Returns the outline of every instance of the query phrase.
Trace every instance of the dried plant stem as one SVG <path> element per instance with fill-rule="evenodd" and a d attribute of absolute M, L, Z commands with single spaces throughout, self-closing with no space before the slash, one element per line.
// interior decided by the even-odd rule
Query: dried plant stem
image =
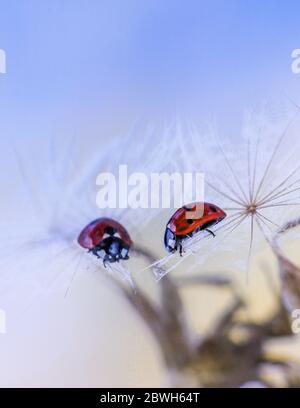
<path fill-rule="evenodd" d="M 282 285 L 282 297 L 284 301 L 285 305 L 289 311 L 300 308 L 300 268 L 288 259 L 283 253 L 279 245 L 279 238 L 283 235 L 287 233 L 300 225 L 300 217 L 285 224 L 277 233 L 274 238 L 273 243 L 273 249 L 277 257 Z"/>
<path fill-rule="evenodd" d="M 265 387 L 271 387 L 275 386 L 269 379 L 264 377 L 264 367 L 278 367 L 281 371 L 284 384 L 290 387 L 300 387 L 299 365 L 268 355 L 265 351 L 265 346 L 270 338 L 292 336 L 289 318 L 289 313 L 284 301 L 278 298 L 278 310 L 264 323 L 258 323 L 240 320 L 239 311 L 247 306 L 231 282 L 220 275 L 208 276 L 196 276 L 174 280 L 167 274 L 156 284 L 159 291 L 159 298 L 157 302 L 152 301 L 141 288 L 132 289 L 112 275 L 108 275 L 115 285 L 151 331 L 159 346 L 171 386 L 176 387 L 239 387 L 246 383 L 255 381 Z M 188 330 L 188 323 L 179 290 L 186 285 L 211 285 L 217 288 L 229 288 L 235 297 L 230 307 L 226 309 L 213 329 L 208 335 L 201 337 Z M 146 249 L 135 246 L 132 251 L 132 256 L 139 256 L 151 263 L 155 263 L 155 257 Z M 232 338 L 232 333 L 247 333 L 245 341 Z"/>
<path fill-rule="evenodd" d="M 178 294 L 177 288 L 170 278 L 166 276 L 162 280 L 160 285 L 158 285 L 160 291 L 159 304 L 154 304 L 140 287 L 135 290 L 126 286 L 112 275 L 108 275 L 113 282 L 118 288 L 126 299 L 150 329 L 160 345 L 164 360 L 168 368 L 173 370 L 177 370 L 184 366 L 189 359 L 193 351 L 193 346 L 181 300 Z M 156 259 L 152 253 L 148 250 L 138 246 L 134 246 L 131 252 L 133 256 L 138 256 L 143 258 L 148 262 L 153 263 Z"/>

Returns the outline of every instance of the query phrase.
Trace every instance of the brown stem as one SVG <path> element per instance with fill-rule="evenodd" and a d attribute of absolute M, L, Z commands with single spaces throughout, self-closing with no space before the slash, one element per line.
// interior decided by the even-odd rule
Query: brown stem
<path fill-rule="evenodd" d="M 279 230 L 274 238 L 273 243 L 273 249 L 277 257 L 282 287 L 282 298 L 285 306 L 288 311 L 300 308 L 300 268 L 287 258 L 283 253 L 279 245 L 279 238 L 283 235 L 300 225 L 300 217 L 287 223 Z"/>
<path fill-rule="evenodd" d="M 192 353 L 192 343 L 190 335 L 187 329 L 187 323 L 181 299 L 176 286 L 170 278 L 166 276 L 157 283 L 160 294 L 158 304 L 156 304 L 148 298 L 141 288 L 137 287 L 135 291 L 129 287 L 125 286 L 117 279 L 109 275 L 115 286 L 120 290 L 122 294 L 139 315 L 149 328 L 160 346 L 161 351 L 166 364 L 169 368 L 179 368 L 186 364 Z M 155 262 L 156 258 L 150 251 L 142 247 L 135 245 L 131 251 L 131 256 L 138 256 L 144 258 L 147 262 L 151 263 Z"/>

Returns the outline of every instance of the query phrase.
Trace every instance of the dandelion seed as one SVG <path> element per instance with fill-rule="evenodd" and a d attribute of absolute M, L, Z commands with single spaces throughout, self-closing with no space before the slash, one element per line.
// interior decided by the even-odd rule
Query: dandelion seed
<path fill-rule="evenodd" d="M 299 126 L 298 116 L 289 112 L 279 117 L 270 116 L 269 111 L 266 109 L 261 112 L 246 114 L 241 137 L 232 138 L 228 141 L 220 141 L 214 128 L 209 128 L 206 135 L 194 125 L 189 125 L 190 133 L 181 134 L 177 133 L 175 138 L 189 140 L 190 145 L 189 155 L 183 163 L 189 160 L 192 164 L 193 168 L 204 172 L 206 188 L 205 199 L 222 207 L 228 214 L 227 221 L 211 230 L 217 235 L 215 239 L 202 233 L 185 242 L 183 258 L 175 262 L 176 268 L 187 257 L 193 256 L 197 259 L 191 269 L 211 258 L 212 252 L 216 250 L 220 253 L 218 260 L 229 267 L 233 267 L 237 264 L 247 271 L 253 254 L 260 247 L 262 242 L 269 242 L 273 233 L 283 221 L 288 219 L 299 212 L 300 168 L 298 161 L 300 151 Z M 174 268 L 170 263 L 170 259 L 166 257 L 156 264 L 159 279 Z M 224 251 L 234 254 L 230 257 L 220 258 Z M 201 142 L 201 149 L 196 147 Z"/>
<path fill-rule="evenodd" d="M 217 160 L 215 167 L 217 171 L 212 171 L 210 167 L 205 167 L 208 187 L 207 196 L 213 195 L 215 201 L 219 203 L 228 202 L 228 212 L 236 215 L 236 222 L 226 239 L 228 240 L 233 232 L 240 234 L 241 240 L 240 244 L 236 241 L 238 251 L 242 254 L 243 245 L 242 240 L 248 236 L 248 256 L 245 265 L 247 270 L 254 244 L 260 243 L 260 235 L 265 240 L 269 241 L 272 233 L 276 230 L 283 219 L 288 219 L 292 211 L 297 211 L 300 185 L 298 158 L 300 146 L 298 134 L 299 126 L 296 116 L 274 124 L 270 122 L 266 111 L 259 119 L 252 116 L 250 122 L 248 114 L 244 128 L 244 137 L 240 140 L 235 140 L 233 146 L 227 145 L 227 150 L 217 141 L 217 151 L 211 146 L 214 156 Z M 226 229 L 226 224 L 219 226 L 219 235 L 223 235 Z M 233 189 L 227 186 L 236 186 L 236 195 Z M 249 224 L 248 228 L 241 228 Z M 291 155 L 290 150 L 291 146 L 293 150 Z M 235 208 L 232 204 L 238 204 Z M 223 164 L 219 165 L 222 159 Z M 234 240 L 230 243 L 234 245 Z M 234 246 L 230 249 L 234 251 Z"/>
<path fill-rule="evenodd" d="M 194 257 L 196 266 L 212 257 L 213 251 L 233 253 L 230 264 L 243 263 L 246 269 L 252 254 L 260 242 L 265 241 L 276 227 L 296 212 L 299 204 L 300 179 L 298 126 L 296 122 L 271 117 L 265 112 L 247 116 L 241 137 L 231 137 L 228 143 L 224 139 L 216 141 L 214 129 L 202 130 L 193 125 L 186 126 L 178 121 L 162 128 L 135 128 L 130 136 L 119 139 L 100 149 L 95 148 L 95 143 L 86 144 L 94 147 L 88 152 L 89 160 L 84 162 L 80 149 L 76 149 L 76 141 L 53 143 L 51 147 L 32 144 L 30 152 L 16 154 L 23 178 L 21 182 L 22 195 L 27 201 L 27 223 L 18 222 L 17 239 L 0 243 L 0 249 L 7 257 L 7 263 L 16 270 L 38 270 L 33 262 L 35 252 L 37 262 L 52 256 L 51 265 L 47 265 L 47 281 L 51 280 L 50 268 L 54 277 L 58 269 L 54 265 L 57 258 L 69 263 L 60 269 L 69 270 L 68 284 L 76 266 L 78 249 L 73 243 L 82 227 L 98 217 L 112 217 L 132 231 L 134 236 L 146 229 L 148 224 L 157 216 L 164 218 L 164 212 L 161 208 L 153 209 L 98 209 L 95 202 L 95 181 L 98 173 L 105 170 L 116 174 L 119 164 L 126 163 L 131 170 L 143 172 L 148 175 L 152 172 L 176 172 L 196 171 L 205 173 L 206 191 L 205 201 L 214 203 L 227 211 L 227 219 L 221 224 L 212 228 L 215 238 L 204 232 L 185 241 L 183 257 L 178 259 L 176 255 L 167 256 L 151 265 L 156 271 L 158 277 L 177 267 L 188 257 Z M 128 272 L 120 267 L 117 272 L 128 278 Z M 35 156 L 34 147 L 39 152 Z M 36 160 L 27 159 L 34 156 Z M 19 255 L 16 260 L 16 249 Z"/>
<path fill-rule="evenodd" d="M 52 138 L 35 140 L 21 148 L 18 141 L 13 150 L 13 157 L 16 163 L 16 177 L 18 181 L 15 190 L 15 200 L 22 202 L 22 212 L 15 215 L 15 225 L 1 223 L 2 234 L 0 242 L 0 250 L 3 255 L 1 262 L 1 289 L 14 297 L 16 286 L 30 299 L 33 293 L 46 290 L 63 289 L 65 296 L 70 293 L 70 289 L 77 274 L 86 269 L 91 264 L 108 273 L 112 273 L 132 286 L 134 285 L 130 272 L 132 268 L 130 262 L 104 268 L 101 262 L 96 263 L 90 255 L 82 256 L 82 252 L 74 242 L 83 227 L 98 217 L 107 217 L 116 219 L 133 233 L 133 240 L 162 209 L 148 209 L 115 208 L 99 209 L 96 204 L 96 178 L 99 173 L 109 171 L 117 176 L 118 165 L 126 163 L 131 171 L 141 171 L 148 175 L 152 172 L 174 172 L 179 169 L 179 164 L 173 159 L 179 155 L 179 145 L 169 147 L 174 125 L 156 128 L 135 126 L 131 133 L 98 147 L 95 139 L 89 143 L 85 138 L 85 149 L 78 139 L 67 137 L 63 139 Z M 15 304 L 25 301 L 25 296 L 20 296 L 20 301 Z"/>

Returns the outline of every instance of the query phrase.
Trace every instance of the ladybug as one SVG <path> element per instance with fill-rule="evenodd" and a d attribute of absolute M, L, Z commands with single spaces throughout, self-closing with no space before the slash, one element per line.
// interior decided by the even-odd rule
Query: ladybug
<path fill-rule="evenodd" d="M 164 244 L 167 251 L 171 253 L 175 253 L 179 247 L 181 257 L 183 251 L 182 244 L 183 240 L 192 236 L 200 231 L 205 230 L 215 237 L 215 234 L 208 228 L 222 221 L 226 217 L 226 213 L 220 208 L 213 204 L 203 202 L 205 203 L 192 203 L 182 207 L 175 212 L 167 224 L 164 237 Z M 201 205 L 203 209 L 202 215 L 199 219 L 189 217 L 187 212 L 196 211 L 196 205 Z"/>
<path fill-rule="evenodd" d="M 132 245 L 131 239 L 127 231 L 121 224 L 114 220 L 109 218 L 98 218 L 86 226 L 81 232 L 77 240 L 80 246 L 87 249 L 98 258 L 102 259 L 105 267 L 107 262 L 111 263 L 118 262 L 121 260 L 125 260 L 129 259 L 129 250 Z"/>

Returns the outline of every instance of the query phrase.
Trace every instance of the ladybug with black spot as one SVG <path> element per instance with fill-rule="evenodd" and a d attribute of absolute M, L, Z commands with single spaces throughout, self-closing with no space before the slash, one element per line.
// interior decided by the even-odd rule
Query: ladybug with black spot
<path fill-rule="evenodd" d="M 227 214 L 222 209 L 215 205 L 206 202 L 200 203 L 195 202 L 182 207 L 176 211 L 167 223 L 164 238 L 164 244 L 167 251 L 173 253 L 179 249 L 181 257 L 183 251 L 182 244 L 185 239 L 189 238 L 202 231 L 206 231 L 215 237 L 215 235 L 209 228 L 224 220 Z M 197 208 L 202 208 L 201 215 L 197 218 L 192 217 L 190 212 L 197 213 Z"/>
<path fill-rule="evenodd" d="M 133 243 L 127 231 L 121 224 L 114 220 L 109 218 L 98 218 L 86 226 L 81 232 L 78 238 L 78 242 L 80 246 L 86 249 L 98 258 L 102 259 L 105 267 L 107 263 L 119 262 L 121 260 L 125 260 L 129 259 L 129 251 Z"/>

